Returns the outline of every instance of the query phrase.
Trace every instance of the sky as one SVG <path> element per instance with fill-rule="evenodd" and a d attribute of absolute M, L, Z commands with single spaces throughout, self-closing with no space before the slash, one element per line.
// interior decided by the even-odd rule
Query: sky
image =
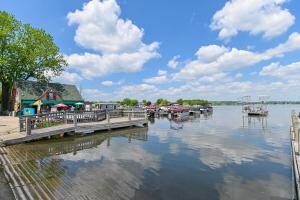
<path fill-rule="evenodd" d="M 267 95 L 273 100 L 300 100 L 300 23 L 299 0 L 195 0 L 184 1 L 176 0 L 45 0 L 0 0 L 0 10 L 9 12 L 22 22 L 31 24 L 35 27 L 44 29 L 52 35 L 69 65 L 60 77 L 53 77 L 53 81 L 70 84 L 74 84 L 81 89 L 82 94 L 86 100 L 119 100 L 127 97 L 131 98 L 153 100 L 160 98 L 166 98 L 173 101 L 177 99 L 237 100 L 241 97 L 248 95 L 252 96 Z"/>

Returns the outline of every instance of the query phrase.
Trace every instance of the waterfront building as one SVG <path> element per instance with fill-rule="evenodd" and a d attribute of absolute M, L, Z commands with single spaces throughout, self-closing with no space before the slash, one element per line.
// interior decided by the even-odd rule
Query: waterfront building
<path fill-rule="evenodd" d="M 25 81 L 16 85 L 13 91 L 13 95 L 15 99 L 14 110 L 17 111 L 22 111 L 27 108 L 35 109 L 32 112 L 46 112 L 50 111 L 58 104 L 63 104 L 72 107 L 74 107 L 79 104 L 83 104 L 84 100 L 75 85 L 63 84 L 57 83 L 53 83 L 43 84 L 38 82 L 32 81 Z"/>
<path fill-rule="evenodd" d="M 99 103 L 95 103 L 93 106 L 95 109 L 100 110 L 113 110 L 117 109 L 120 105 L 119 103 L 113 102 L 103 102 Z"/>

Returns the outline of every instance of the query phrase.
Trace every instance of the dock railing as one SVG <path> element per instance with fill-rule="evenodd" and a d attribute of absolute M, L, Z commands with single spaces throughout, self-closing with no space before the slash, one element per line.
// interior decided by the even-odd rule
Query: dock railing
<path fill-rule="evenodd" d="M 300 129 L 300 120 L 298 115 L 297 117 L 297 113 L 293 110 L 291 115 L 292 119 L 291 134 L 291 138 L 294 142 L 295 140 L 296 148 L 295 150 L 298 155 L 300 151 L 300 144 L 299 146 L 300 142 L 299 139 L 300 139 L 299 135 Z"/>
<path fill-rule="evenodd" d="M 74 124 L 75 127 L 77 127 L 77 124 L 84 123 L 97 122 L 105 120 L 109 123 L 111 118 L 117 118 L 128 117 L 128 120 L 137 119 L 146 119 L 147 117 L 146 111 L 142 110 L 110 110 L 112 111 L 106 110 L 95 110 L 93 111 L 75 111 L 57 112 L 42 114 L 37 115 L 23 116 L 19 118 L 20 128 L 20 132 L 26 132 L 27 136 L 31 134 L 31 130 L 44 128 L 66 124 Z"/>

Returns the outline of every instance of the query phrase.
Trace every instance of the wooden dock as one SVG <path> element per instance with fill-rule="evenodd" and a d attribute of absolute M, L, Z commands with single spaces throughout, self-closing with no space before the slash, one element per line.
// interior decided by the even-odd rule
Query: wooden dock
<path fill-rule="evenodd" d="M 137 127 L 142 127 L 148 124 L 148 120 L 145 111 L 112 111 L 114 112 L 104 113 L 105 117 L 99 117 L 99 112 L 69 113 L 58 113 L 49 115 L 29 117 L 24 118 L 20 120 L 20 132 L 9 134 L 0 135 L 1 145 L 10 145 L 32 141 L 46 138 L 50 138 L 54 136 L 63 136 L 66 134 L 90 134 L 99 131 L 109 130 L 136 126 Z M 50 124 L 50 123 L 54 124 L 55 123 L 59 125 L 50 126 L 50 127 L 41 128 L 40 129 L 41 125 Z M 100 113 L 103 115 L 103 112 Z"/>
<path fill-rule="evenodd" d="M 15 146 L 0 147 L 0 163 L 3 167 L 4 174 L 14 195 L 15 199 L 24 200 L 59 200 L 63 199 L 67 200 L 76 199 L 80 200 L 93 199 L 101 199 L 100 189 L 96 187 L 92 191 L 94 193 L 84 193 L 81 182 L 74 181 L 61 165 L 56 165 L 53 163 L 58 163 L 60 159 L 55 158 L 51 159 L 41 159 L 44 157 L 56 156 L 71 153 L 75 154 L 80 151 L 96 147 L 103 143 L 109 147 L 113 137 L 121 137 L 128 138 L 128 142 L 134 140 L 147 141 L 147 128 L 131 128 L 124 130 L 118 130 L 107 133 L 99 134 L 92 136 L 67 138 L 63 140 L 47 141 L 44 143 L 36 143 L 32 145 L 22 144 Z M 79 191 L 78 193 L 74 193 L 74 191 Z M 54 164 L 56 168 L 52 168 Z"/>
<path fill-rule="evenodd" d="M 291 147 L 292 153 L 293 167 L 293 171 L 295 186 L 296 199 L 300 199 L 300 144 L 300 134 L 299 136 L 300 130 L 300 119 L 294 111 L 293 110 L 291 115 L 292 119 L 292 124 L 290 129 L 291 137 Z"/>

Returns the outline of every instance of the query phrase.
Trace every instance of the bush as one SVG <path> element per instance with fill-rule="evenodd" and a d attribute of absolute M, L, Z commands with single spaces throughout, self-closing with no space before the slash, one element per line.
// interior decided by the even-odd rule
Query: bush
<path fill-rule="evenodd" d="M 43 128 L 55 126 L 63 124 L 63 122 L 48 121 L 43 121 L 45 122 L 41 122 L 37 127 L 38 128 Z"/>

